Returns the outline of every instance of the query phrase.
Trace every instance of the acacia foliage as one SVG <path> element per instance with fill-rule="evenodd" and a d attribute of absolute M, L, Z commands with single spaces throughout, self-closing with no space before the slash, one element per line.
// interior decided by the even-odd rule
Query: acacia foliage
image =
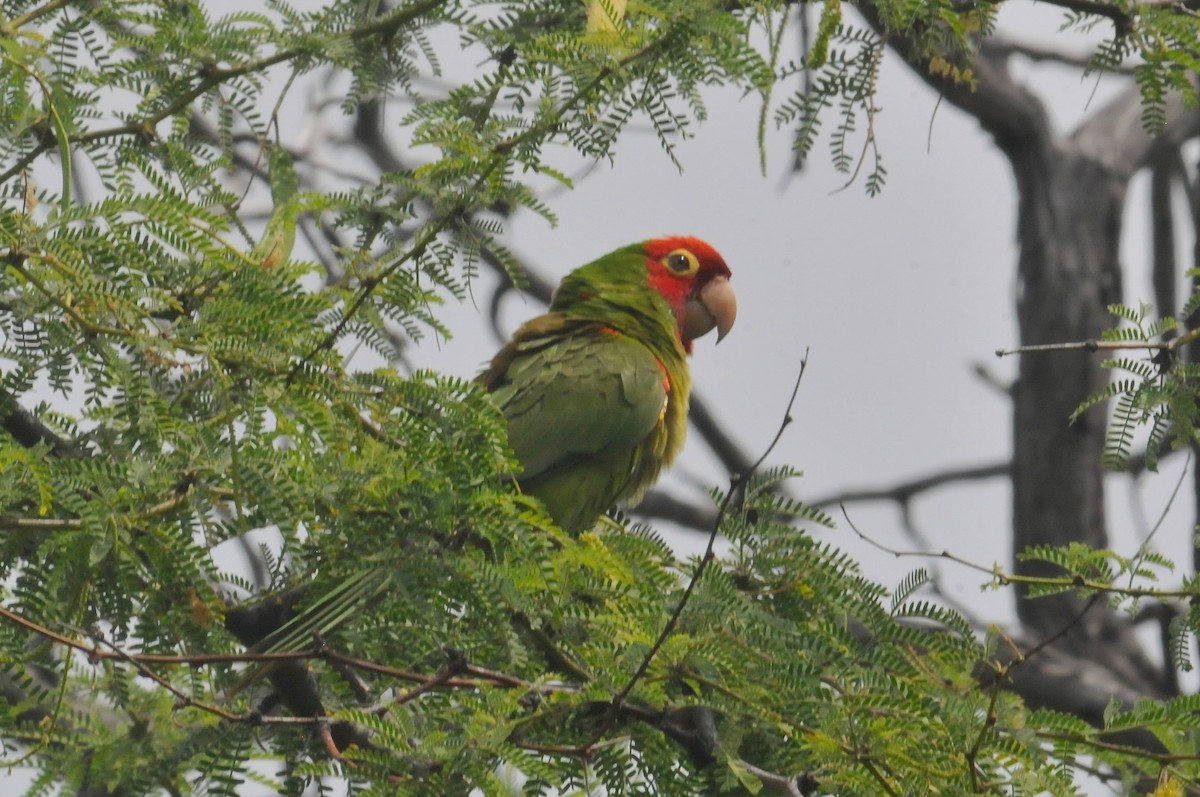
<path fill-rule="evenodd" d="M 435 306 L 464 295 L 484 256 L 522 276 L 500 243 L 497 211 L 524 206 L 553 220 L 535 188 L 539 176 L 564 182 L 554 147 L 605 160 L 631 121 L 649 122 L 667 152 L 705 118 L 704 87 L 731 84 L 762 98 L 763 117 L 798 126 L 798 147 L 812 147 L 821 118 L 832 118 L 835 162 L 849 172 L 856 120 L 869 115 L 883 42 L 841 22 L 839 4 L 827 5 L 817 48 L 807 64 L 781 58 L 786 3 L 594 3 L 590 25 L 581 3 L 335 2 L 311 12 L 276 2 L 219 16 L 193 2 L 79 3 L 6 2 L 0 29 L 0 315 L 4 436 L 0 438 L 2 762 L 36 770 L 32 793 L 238 793 L 254 781 L 288 794 L 312 788 L 412 794 L 701 793 L 816 788 L 834 794 L 1073 793 L 1076 757 L 1128 778 L 1170 761 L 1178 778 L 1194 777 L 1191 702 L 1111 712 L 1110 725 L 1157 732 L 1174 758 L 1125 755 L 1075 718 L 1028 710 L 975 668 L 991 654 L 958 615 L 914 597 L 925 576 L 917 571 L 891 591 L 862 578 L 855 563 L 802 531 L 829 519 L 772 491 L 789 470 L 755 473 L 728 498 L 716 491 L 730 552 L 707 564 L 679 608 L 700 561 L 681 561 L 653 530 L 616 518 L 575 540 L 562 534 L 503 480 L 513 466 L 500 417 L 475 385 L 436 374 L 349 367 L 352 346 L 394 356 L 394 335 L 444 334 Z M 396 133 L 428 160 L 331 193 L 305 190 L 280 112 L 299 78 L 332 69 L 346 79 L 345 110 L 397 94 L 410 101 Z M 323 714 L 291 716 L 244 674 L 263 657 L 243 650 L 222 622 L 240 603 L 300 585 L 311 595 L 347 598 L 294 653 L 311 667 Z M 884 23 L 942 54 L 945 70 L 969 81 L 962 59 L 993 9 L 938 2 L 881 6 Z M 447 35 L 484 57 L 471 80 L 431 93 L 423 79 L 440 71 L 437 45 Z M 333 268 L 301 258 L 293 245 L 302 218 L 328 225 L 339 243 Z M 277 529 L 278 542 L 260 549 L 261 578 L 230 570 L 220 552 L 262 541 L 261 529 Z M 256 220 L 229 174 L 242 169 L 270 188 L 270 216 Z M 807 68 L 819 70 L 814 92 L 773 104 L 779 82 Z M 329 727 L 355 727 L 359 744 L 339 745 Z M 883 185 L 877 160 L 867 188 Z M 248 140 L 257 157 L 238 160 Z"/>

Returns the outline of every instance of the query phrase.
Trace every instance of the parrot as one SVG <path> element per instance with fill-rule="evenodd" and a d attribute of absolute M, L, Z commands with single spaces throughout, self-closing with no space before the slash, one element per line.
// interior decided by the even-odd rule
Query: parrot
<path fill-rule="evenodd" d="M 718 342 L 729 333 L 737 314 L 727 263 L 712 247 L 695 237 L 677 236 L 649 240 L 617 249 L 567 274 L 553 294 L 548 312 L 522 324 L 478 378 L 506 420 L 509 443 L 522 469 L 515 478 L 521 491 L 540 500 L 557 526 L 574 535 L 583 534 L 613 504 L 636 501 L 678 454 L 685 438 L 690 378 L 687 362 L 695 340 L 716 328 Z M 273 599 L 226 609 L 226 627 L 254 651 L 300 650 L 311 641 L 314 628 L 324 635 L 344 623 L 391 584 L 389 572 L 374 567 L 312 601 L 306 584 Z M 267 672 L 280 693 L 288 694 L 290 673 L 271 664 L 253 668 L 226 692 L 232 695 Z M 275 620 L 271 628 L 261 629 L 259 615 Z"/>
<path fill-rule="evenodd" d="M 478 377 L 505 418 L 510 446 L 522 470 L 514 478 L 521 492 L 539 499 L 552 520 L 562 529 L 576 535 L 588 530 L 613 504 L 635 504 L 679 453 L 686 433 L 690 378 L 687 360 L 695 340 L 716 328 L 718 343 L 731 331 L 736 315 L 736 302 L 726 261 L 708 244 L 692 236 L 669 236 L 621 247 L 570 272 L 556 289 L 547 312 L 522 324 Z"/>

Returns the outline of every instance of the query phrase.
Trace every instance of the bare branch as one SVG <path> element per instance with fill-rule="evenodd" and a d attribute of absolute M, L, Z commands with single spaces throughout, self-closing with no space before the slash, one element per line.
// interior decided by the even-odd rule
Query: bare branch
<path fill-rule="evenodd" d="M 992 49 L 999 55 L 1008 56 L 1020 56 L 1036 62 L 1048 62 L 1085 69 L 1093 66 L 1092 57 L 1085 53 L 1066 53 L 1059 49 L 1051 47 L 1043 47 L 1030 42 L 1020 42 L 994 35 L 990 40 Z M 1117 74 L 1130 77 L 1133 73 L 1132 69 L 1121 68 L 1117 70 L 1108 70 L 1107 74 Z"/>
<path fill-rule="evenodd" d="M 0 424 L 18 444 L 29 449 L 42 445 L 47 446 L 52 456 L 63 458 L 81 456 L 83 453 L 76 443 L 62 437 L 21 405 L 16 398 L 6 391 L 0 389 Z"/>
<path fill-rule="evenodd" d="M 807 501 L 810 505 L 822 507 L 834 506 L 857 502 L 887 500 L 905 503 L 921 493 L 957 482 L 981 480 L 1011 475 L 1011 463 L 1007 461 L 970 467 L 949 469 L 895 485 L 891 487 L 858 489 L 820 497 Z"/>
<path fill-rule="evenodd" d="M 1019 354 L 1064 351 L 1104 351 L 1137 350 L 1173 351 L 1183 344 L 1178 341 L 1189 342 L 1200 337 L 1200 330 L 1192 330 L 1184 336 L 1167 341 L 1121 341 L 1091 340 L 1023 345 L 1010 349 L 997 349 L 994 354 L 999 358 Z"/>
<path fill-rule="evenodd" d="M 1200 339 L 1200 327 L 1183 332 L 1177 337 L 1162 341 L 1130 340 L 1090 340 L 1025 345 L 1010 349 L 996 349 L 995 354 L 1000 358 L 1015 354 L 1066 351 L 1093 351 L 1146 350 L 1173 353 L 1182 347 Z"/>
<path fill-rule="evenodd" d="M 730 473 L 746 473 L 752 469 L 752 462 L 740 445 L 733 440 L 724 427 L 715 417 L 704 399 L 693 391 L 689 401 L 689 419 L 697 432 L 720 461 L 723 467 Z M 803 364 L 807 359 L 807 355 L 801 366 L 801 374 L 803 371 Z"/>
<path fill-rule="evenodd" d="M 711 529 L 716 521 L 717 509 L 708 502 L 691 503 L 678 498 L 663 489 L 652 489 L 647 492 L 642 501 L 636 506 L 629 509 L 630 513 L 646 519 L 665 520 L 696 531 L 706 531 Z"/>

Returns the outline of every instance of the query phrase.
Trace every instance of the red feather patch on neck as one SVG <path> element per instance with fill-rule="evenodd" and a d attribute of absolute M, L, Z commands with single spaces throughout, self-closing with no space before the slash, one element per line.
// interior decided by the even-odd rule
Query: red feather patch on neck
<path fill-rule="evenodd" d="M 720 254 L 707 243 L 697 238 L 689 236 L 671 236 L 647 241 L 643 244 L 647 259 L 647 280 L 649 285 L 667 299 L 675 314 L 677 322 L 677 335 L 682 330 L 688 298 L 713 278 L 719 276 L 730 277 L 730 271 Z M 663 264 L 662 260 L 672 252 L 680 249 L 688 251 L 695 256 L 700 264 L 696 274 L 686 276 L 674 273 Z M 691 341 L 685 344 L 686 351 L 691 354 Z"/>

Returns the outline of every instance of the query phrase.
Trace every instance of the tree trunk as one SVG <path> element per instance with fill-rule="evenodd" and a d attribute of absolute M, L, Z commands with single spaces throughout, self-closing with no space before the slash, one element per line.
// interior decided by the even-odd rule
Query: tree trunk
<path fill-rule="evenodd" d="M 1018 192 L 1017 314 L 1022 345 L 1090 340 L 1115 323 L 1107 304 L 1121 301 L 1121 266 L 1118 258 L 1123 208 L 1130 178 L 1149 161 L 1155 143 L 1141 128 L 1139 91 L 1133 86 L 1087 117 L 1069 137 L 1056 131 L 1038 96 L 1011 76 L 1007 63 L 1012 50 L 986 39 L 970 62 L 974 85 L 955 84 L 925 63 L 924 54 L 899 36 L 887 39 L 920 77 L 952 104 L 978 120 L 1013 166 Z M 1107 418 L 1104 406 L 1091 409 L 1073 424 L 1068 421 L 1079 403 L 1109 382 L 1098 353 L 1075 351 L 1023 355 L 1013 393 L 1013 549 L 1017 574 L 1061 575 L 1057 568 L 1017 558 L 1030 545 L 1062 546 L 1077 541 L 1098 548 L 1109 547 L 1104 505 L 1103 456 Z M 1147 658 L 1135 639 L 1129 619 L 1113 611 L 1103 599 L 1083 600 L 1071 593 L 1030 600 L 1024 589 L 1017 592 L 1017 612 L 1034 644 L 1047 640 L 1066 657 L 1102 665 L 1134 693 L 1162 697 L 1171 680 Z M 1116 692 L 1082 683 L 1071 700 L 1103 704 Z M 1194 132 L 1195 116 L 1171 105 L 1167 119 Z M 869 5 L 862 13 L 879 29 Z"/>
<path fill-rule="evenodd" d="M 1119 251 L 1122 209 L 1128 181 L 1085 156 L 1050 146 L 1021 148 L 1009 153 L 1017 180 L 1019 199 L 1018 232 L 1019 242 L 1017 312 L 1021 344 L 1092 340 L 1113 323 L 1106 306 L 1121 301 Z M 1018 554 L 1033 545 L 1064 545 L 1076 540 L 1098 548 L 1107 547 L 1102 460 L 1106 429 L 1105 407 L 1095 406 L 1070 425 L 1067 421 L 1082 399 L 1107 385 L 1108 373 L 1099 366 L 1104 356 L 1094 352 L 1071 351 L 1021 357 L 1013 393 L 1013 549 Z M 1022 590 L 1017 601 L 1018 616 L 1032 632 L 1055 634 L 1083 610 L 1083 601 L 1070 593 L 1026 601 Z M 1056 575 L 1062 571 L 1045 563 L 1016 561 L 1017 574 Z M 1084 621 L 1067 633 L 1075 642 L 1096 632 Z"/>

